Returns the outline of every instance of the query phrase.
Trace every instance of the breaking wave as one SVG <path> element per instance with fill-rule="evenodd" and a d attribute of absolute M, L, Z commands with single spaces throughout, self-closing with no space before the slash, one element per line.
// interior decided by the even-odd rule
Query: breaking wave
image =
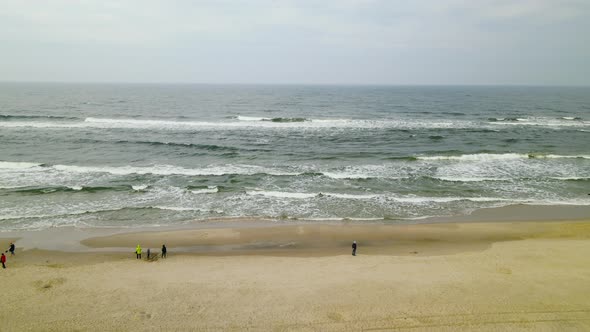
<path fill-rule="evenodd" d="M 437 160 L 471 161 L 482 161 L 499 160 L 522 159 L 590 159 L 590 155 L 566 155 L 544 154 L 534 154 L 512 153 L 498 154 L 480 153 L 478 154 L 471 154 L 443 156 L 417 156 L 416 160 L 426 160 L 430 161 Z"/>
<path fill-rule="evenodd" d="M 22 119 L 30 120 L 41 119 L 48 120 L 46 119 L 67 120 L 75 120 L 80 118 L 72 117 L 61 116 L 41 115 L 10 115 L 0 114 L 0 120 L 5 120 L 3 121 L 12 120 L 24 120 Z"/>

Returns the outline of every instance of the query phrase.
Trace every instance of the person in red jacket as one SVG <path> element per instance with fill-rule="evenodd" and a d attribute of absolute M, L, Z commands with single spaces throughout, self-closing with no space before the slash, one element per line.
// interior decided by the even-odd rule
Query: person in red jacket
<path fill-rule="evenodd" d="M 5 268 L 6 268 L 5 264 L 6 260 L 6 255 L 5 257 L 4 253 L 2 253 L 0 259 L 1 264 L 2 262 L 2 267 Z"/>

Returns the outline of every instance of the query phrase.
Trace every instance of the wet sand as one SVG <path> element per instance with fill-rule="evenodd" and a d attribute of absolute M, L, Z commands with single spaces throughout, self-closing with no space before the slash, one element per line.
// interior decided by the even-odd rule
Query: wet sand
<path fill-rule="evenodd" d="M 403 225 L 366 225 L 345 223 L 333 225 L 304 224 L 289 226 L 258 225 L 254 227 L 214 227 L 105 235 L 101 231 L 81 241 L 86 251 L 68 252 L 37 249 L 22 250 L 17 241 L 17 257 L 8 257 L 7 268 L 1 272 L 3 296 L 0 305 L 0 330 L 39 331 L 95 330 L 296 331 L 432 331 L 507 331 L 590 330 L 590 258 L 590 220 L 552 222 L 492 222 Z M 169 258 L 152 261 L 136 260 L 132 250 L 138 242 L 153 251 L 158 252 L 163 241 L 168 245 Z M 351 240 L 359 242 L 358 257 L 350 256 Z M 0 248 L 7 248 L 12 238 L 1 238 Z"/>

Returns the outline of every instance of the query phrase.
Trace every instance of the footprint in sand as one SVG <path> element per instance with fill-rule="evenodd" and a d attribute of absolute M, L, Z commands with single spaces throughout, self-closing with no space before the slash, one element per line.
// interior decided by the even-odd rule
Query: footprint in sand
<path fill-rule="evenodd" d="M 63 284 L 67 280 L 64 278 L 54 278 L 56 279 L 42 280 L 38 280 L 33 283 L 35 287 L 39 291 L 47 291 L 58 286 Z"/>
<path fill-rule="evenodd" d="M 140 311 L 142 312 L 136 313 L 135 317 L 138 319 L 143 320 L 147 320 L 152 318 L 152 316 L 151 314 L 144 311 Z"/>
<path fill-rule="evenodd" d="M 345 319 L 344 318 L 340 313 L 333 312 L 331 312 L 327 314 L 327 317 L 333 321 L 337 322 L 341 322 Z"/>

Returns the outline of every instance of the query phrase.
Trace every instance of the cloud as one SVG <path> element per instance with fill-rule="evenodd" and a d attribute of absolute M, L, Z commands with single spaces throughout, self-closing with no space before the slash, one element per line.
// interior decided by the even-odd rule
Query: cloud
<path fill-rule="evenodd" d="M 363 83 L 403 83 L 398 77 L 420 77 L 422 82 L 441 82 L 449 72 L 464 75 L 450 78 L 448 82 L 526 82 L 534 80 L 549 66 L 555 66 L 545 84 L 574 82 L 588 84 L 590 79 L 582 77 L 590 54 L 590 46 L 581 39 L 590 29 L 590 1 L 580 0 L 421 0 L 413 1 L 391 0 L 254 0 L 248 1 L 210 0 L 191 1 L 187 0 L 162 1 L 66 0 L 4 0 L 0 14 L 0 49 L 10 64 L 0 64 L 2 72 L 12 74 L 7 78 L 56 79 L 77 79 L 74 66 L 85 67 L 84 79 L 133 80 L 140 75 L 140 79 L 225 82 L 239 81 L 296 82 L 335 82 L 352 83 L 360 76 Z M 432 63 L 430 75 L 423 72 L 424 63 Z M 142 74 L 140 65 L 149 67 L 153 75 Z M 88 63 L 101 67 L 100 71 L 88 69 Z M 109 66 L 118 70 L 106 76 Z M 487 73 L 485 66 L 497 68 Z M 264 73 L 270 66 L 275 73 Z M 537 57 L 527 63 L 525 58 Z"/>

